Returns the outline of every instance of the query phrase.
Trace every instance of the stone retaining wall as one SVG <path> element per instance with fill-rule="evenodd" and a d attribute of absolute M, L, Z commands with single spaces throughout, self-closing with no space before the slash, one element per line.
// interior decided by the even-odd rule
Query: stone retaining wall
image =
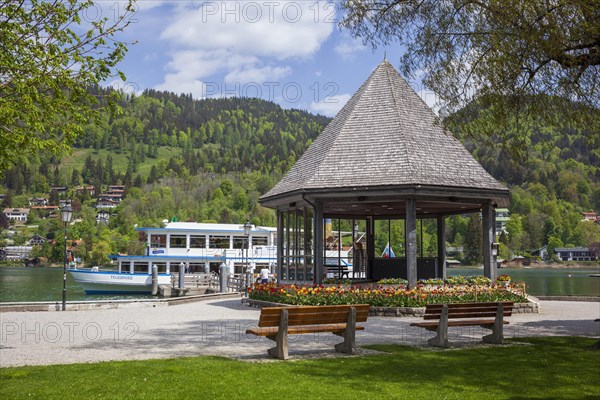
<path fill-rule="evenodd" d="M 370 316 L 402 317 L 409 316 L 414 316 L 419 317 L 424 315 L 425 307 L 371 307 L 369 311 Z M 517 314 L 524 313 L 539 313 L 539 304 L 536 299 L 530 298 L 528 303 L 515 303 L 513 309 L 513 313 Z M 255 308 L 270 307 L 288 307 L 293 305 L 249 299 L 242 299 L 243 303 Z"/>

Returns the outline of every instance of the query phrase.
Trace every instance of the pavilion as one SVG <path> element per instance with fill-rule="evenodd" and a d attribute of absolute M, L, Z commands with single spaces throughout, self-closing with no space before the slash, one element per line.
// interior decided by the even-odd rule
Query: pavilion
<path fill-rule="evenodd" d="M 321 283 L 326 269 L 327 224 L 333 219 L 334 229 L 348 231 L 352 239 L 347 243 L 338 242 L 339 248 L 346 246 L 363 269 L 362 277 L 372 281 L 388 277 L 406 278 L 412 288 L 419 279 L 446 276 L 445 217 L 456 214 L 482 213 L 484 276 L 496 278 L 495 208 L 510 205 L 509 189 L 487 173 L 459 141 L 443 127 L 439 119 L 388 61 L 383 61 L 290 170 L 274 187 L 260 198 L 261 205 L 277 209 L 277 272 L 281 283 Z M 423 241 L 423 220 L 428 228 L 436 228 L 431 243 L 436 243 L 433 255 L 425 256 L 423 246 L 418 246 L 418 236 Z M 391 249 L 398 254 L 379 254 L 386 240 Z M 363 252 L 363 260 L 358 260 L 356 255 Z M 421 232 L 416 228 L 421 221 Z"/>

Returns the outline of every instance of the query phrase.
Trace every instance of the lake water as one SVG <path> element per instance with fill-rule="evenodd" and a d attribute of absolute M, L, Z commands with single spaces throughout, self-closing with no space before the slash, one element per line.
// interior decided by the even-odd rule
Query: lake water
<path fill-rule="evenodd" d="M 506 268 L 498 269 L 498 275 L 505 274 L 510 275 L 512 282 L 525 282 L 527 293 L 536 296 L 600 296 L 600 277 L 590 277 L 590 274 L 600 274 L 600 268 L 594 269 L 570 269 L 534 268 L 524 269 Z M 483 270 L 474 268 L 448 268 L 447 275 L 451 276 L 464 275 L 462 276 L 477 275 L 483 275 Z"/>
<path fill-rule="evenodd" d="M 62 301 L 63 275 L 63 268 L 35 267 L 0 267 L 0 302 L 25 301 Z M 80 300 L 101 300 L 135 298 L 153 298 L 149 295 L 86 295 L 81 287 L 74 281 L 69 273 L 67 273 L 66 290 L 67 288 L 67 301 Z"/>
<path fill-rule="evenodd" d="M 499 270 L 499 274 L 508 274 L 513 281 L 524 281 L 527 286 L 527 292 L 532 295 L 545 296 L 567 296 L 571 295 L 588 296 L 600 296 L 600 278 L 588 276 L 592 274 L 600 274 L 600 269 L 512 269 L 506 268 Z M 63 269 L 42 267 L 29 268 L 23 267 L 0 267 L 0 302 L 21 301 L 62 301 Z M 85 295 L 83 290 L 72 279 L 67 273 L 67 300 L 87 300 L 110 299 L 139 298 L 152 298 L 148 295 L 127 296 L 103 295 Z M 465 268 L 450 268 L 447 275 L 483 275 L 483 269 Z"/>

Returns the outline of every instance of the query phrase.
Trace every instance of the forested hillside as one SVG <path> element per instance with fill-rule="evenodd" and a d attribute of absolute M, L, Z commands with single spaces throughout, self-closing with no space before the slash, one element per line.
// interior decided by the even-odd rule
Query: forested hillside
<path fill-rule="evenodd" d="M 600 242 L 600 227 L 596 224 L 582 221 L 581 211 L 600 211 L 600 127 L 566 125 L 558 115 L 540 117 L 533 114 L 515 121 L 509 115 L 504 126 L 490 129 L 487 110 L 479 108 L 477 104 L 473 104 L 450 118 L 449 127 L 491 175 L 510 186 L 512 196 L 511 219 L 508 225 L 508 234 L 500 238 L 504 245 L 503 256 L 509 258 L 511 251 L 523 254 L 547 244 L 549 248 L 568 246 L 588 246 L 593 242 Z M 476 132 L 480 126 L 497 133 L 488 137 L 480 137 L 468 133 Z M 575 104 L 567 103 L 563 107 L 580 107 Z M 598 109 L 587 109 L 591 113 L 599 113 Z"/>
<path fill-rule="evenodd" d="M 59 159 L 40 153 L 27 163 L 11 169 L 2 178 L 0 193 L 8 193 L 5 205 L 19 207 L 26 206 L 28 197 L 47 197 L 51 186 L 75 186 L 86 184 L 104 188 L 111 184 L 127 185 L 127 195 L 115 212 L 108 225 L 96 224 L 95 199 L 85 194 L 69 193 L 81 222 L 73 226 L 73 235 L 84 240 L 83 255 L 90 262 L 101 262 L 107 253 L 121 251 L 134 251 L 138 239 L 133 226 L 157 226 L 165 219 L 243 223 L 248 216 L 254 224 L 275 226 L 274 212 L 258 206 L 258 198 L 278 181 L 329 122 L 328 118 L 297 110 L 285 110 L 273 103 L 261 100 L 236 98 L 195 100 L 190 96 L 150 90 L 139 96 L 123 97 L 122 114 L 117 118 L 104 117 L 99 124 L 90 124 L 75 145 L 73 154 Z M 597 224 L 581 222 L 581 211 L 600 210 L 600 129 L 553 126 L 534 118 L 527 122 L 527 128 L 483 140 L 465 135 L 460 128 L 485 121 L 485 111 L 464 110 L 464 115 L 458 115 L 462 125 L 450 125 L 453 131 L 491 174 L 511 187 L 514 196 L 507 236 L 503 235 L 501 257 L 527 253 L 547 243 L 554 245 L 587 245 L 600 235 L 600 229 Z M 468 251 L 471 225 L 467 217 L 456 216 L 448 219 L 448 245 L 466 248 L 462 257 L 476 263 L 478 255 Z M 55 220 L 32 218 L 38 225 L 14 240 L 18 242 L 35 233 L 60 240 L 60 224 Z M 96 89 L 96 94 L 105 94 L 105 89 Z M 41 252 L 48 255 L 52 249 L 46 248 Z"/>

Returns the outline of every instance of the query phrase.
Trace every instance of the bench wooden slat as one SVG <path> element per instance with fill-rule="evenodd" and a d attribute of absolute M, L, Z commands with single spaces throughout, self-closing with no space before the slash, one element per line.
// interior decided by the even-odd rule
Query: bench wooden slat
<path fill-rule="evenodd" d="M 278 326 L 280 321 L 281 312 L 282 308 L 288 310 L 288 323 L 290 326 L 297 325 L 313 325 L 329 323 L 345 323 L 347 320 L 349 306 L 315 306 L 299 307 L 296 306 L 292 307 L 275 307 L 263 308 L 258 325 L 259 327 Z M 356 322 L 364 322 L 368 319 L 369 305 L 352 305 L 356 310 Z"/>
<path fill-rule="evenodd" d="M 296 327 L 288 327 L 288 334 L 305 334 L 327 332 L 342 332 L 346 328 L 346 324 L 326 324 L 322 325 L 304 325 Z M 263 328 L 258 328 L 250 329 L 246 330 L 246 334 L 252 334 L 258 336 L 273 336 L 277 334 L 279 329 L 278 327 L 265 327 Z M 356 326 L 355 330 L 364 330 L 364 326 Z"/>
<path fill-rule="evenodd" d="M 495 322 L 495 320 L 461 320 L 459 321 L 448 321 L 448 326 L 472 326 L 493 325 Z M 436 327 L 440 324 L 437 322 L 422 322 L 420 323 L 411 323 L 411 326 L 414 326 L 426 328 L 432 327 Z M 510 323 L 507 321 L 502 321 L 505 325 Z"/>
<path fill-rule="evenodd" d="M 479 311 L 469 312 L 465 310 L 458 313 L 450 313 L 449 311 L 448 318 L 451 319 L 478 318 L 487 317 L 496 317 L 496 311 L 492 312 L 481 312 Z M 430 314 L 428 315 L 424 315 L 424 319 L 429 320 L 436 319 L 440 319 L 440 314 Z M 503 316 L 512 316 L 512 310 L 506 310 L 503 312 Z"/>
<path fill-rule="evenodd" d="M 369 304 L 351 304 L 347 305 L 342 305 L 320 306 L 298 306 L 276 307 L 265 307 L 261 309 L 261 314 L 278 314 L 282 309 L 291 310 L 297 310 L 306 313 L 313 312 L 317 313 L 333 311 L 346 310 L 350 307 L 354 307 L 357 311 L 361 309 L 367 309 L 370 307 Z"/>
<path fill-rule="evenodd" d="M 470 318 L 495 317 L 497 313 L 497 307 L 498 303 L 491 303 L 452 303 L 448 304 L 448 318 Z M 443 305 L 439 304 L 427 305 L 424 316 L 425 320 L 439 319 L 440 317 Z M 503 311 L 503 316 L 512 316 L 513 302 L 502 302 L 504 310 Z"/>

